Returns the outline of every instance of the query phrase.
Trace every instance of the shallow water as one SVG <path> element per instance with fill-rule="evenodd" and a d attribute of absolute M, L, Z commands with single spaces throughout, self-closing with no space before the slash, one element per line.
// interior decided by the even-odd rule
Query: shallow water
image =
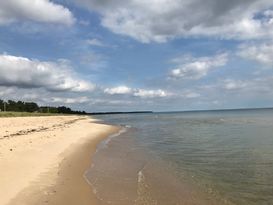
<path fill-rule="evenodd" d="M 102 204 L 137 205 L 152 204 L 233 204 L 265 205 L 273 204 L 273 110 L 250 110 L 246 111 L 196 112 L 188 113 L 168 113 L 104 116 L 100 118 L 112 124 L 128 125 L 132 128 L 126 127 L 127 131 L 104 142 L 98 149 L 93 161 L 93 166 L 88 171 L 86 175 Z"/>

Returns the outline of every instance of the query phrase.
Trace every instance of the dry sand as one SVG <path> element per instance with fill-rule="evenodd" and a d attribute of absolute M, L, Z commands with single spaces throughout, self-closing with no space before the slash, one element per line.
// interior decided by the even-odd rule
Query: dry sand
<path fill-rule="evenodd" d="M 96 198 L 93 193 L 91 188 L 86 182 L 83 176 L 85 170 L 90 166 L 92 154 L 95 152 L 97 143 L 110 134 L 119 131 L 118 127 L 95 123 L 95 121 L 87 117 L 77 116 L 52 116 L 48 117 L 29 117 L 7 118 L 0 118 L 0 205 L 36 205 L 45 204 L 86 205 L 97 204 Z"/>

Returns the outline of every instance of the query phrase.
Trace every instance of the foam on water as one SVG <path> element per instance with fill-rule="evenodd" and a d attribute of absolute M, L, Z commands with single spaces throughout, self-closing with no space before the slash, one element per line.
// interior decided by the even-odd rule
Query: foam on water
<path fill-rule="evenodd" d="M 97 146 L 96 152 L 98 152 L 100 149 L 107 148 L 107 147 L 109 143 L 113 138 L 117 137 L 126 132 L 127 132 L 127 130 L 131 127 L 128 125 L 123 126 L 117 133 L 115 133 L 110 135 Z"/>

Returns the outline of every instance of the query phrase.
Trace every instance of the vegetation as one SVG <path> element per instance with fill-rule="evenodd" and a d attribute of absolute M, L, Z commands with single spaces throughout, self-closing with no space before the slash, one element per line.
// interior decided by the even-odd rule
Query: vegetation
<path fill-rule="evenodd" d="M 20 112 L 22 116 L 28 116 L 32 113 L 31 115 L 35 115 L 50 114 L 86 114 L 86 112 L 84 111 L 75 111 L 68 107 L 63 106 L 57 107 L 48 107 L 42 106 L 40 107 L 37 103 L 33 102 L 14 101 L 12 100 L 4 101 L 0 99 L 0 111 L 5 111 L 5 113 L 2 112 L 1 115 L 2 116 L 6 115 L 11 116 L 15 115 L 18 116 L 18 112 Z"/>
<path fill-rule="evenodd" d="M 0 112 L 0 117 L 20 117 L 35 116 L 46 116 L 59 115 L 57 114 L 51 113 L 47 113 L 31 112 Z"/>

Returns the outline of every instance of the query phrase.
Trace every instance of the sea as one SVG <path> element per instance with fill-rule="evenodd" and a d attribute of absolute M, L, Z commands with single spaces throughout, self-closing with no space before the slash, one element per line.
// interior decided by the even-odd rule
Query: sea
<path fill-rule="evenodd" d="M 100 202 L 101 205 L 201 205 L 227 204 L 236 205 L 273 205 L 273 109 L 253 109 L 249 110 L 204 111 L 137 114 L 104 115 L 96 117 L 101 120 L 99 123 L 118 125 L 122 127 L 119 133 L 110 136 L 99 144 L 92 160 L 92 166 L 86 171 L 85 176 Z"/>

